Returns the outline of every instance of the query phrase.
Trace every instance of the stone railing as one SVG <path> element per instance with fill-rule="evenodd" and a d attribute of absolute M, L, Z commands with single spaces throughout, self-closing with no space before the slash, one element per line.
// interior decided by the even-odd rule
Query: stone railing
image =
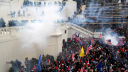
<path fill-rule="evenodd" d="M 72 23 L 70 23 L 67 25 L 73 26 L 87 33 L 92 35 L 93 37 L 94 35 L 94 33 L 88 30 L 77 25 Z"/>
<path fill-rule="evenodd" d="M 28 26 L 21 26 L 19 27 L 10 27 L 0 28 L 0 37 L 10 37 L 18 35 L 16 34 L 21 34 L 19 33 L 32 29 Z"/>

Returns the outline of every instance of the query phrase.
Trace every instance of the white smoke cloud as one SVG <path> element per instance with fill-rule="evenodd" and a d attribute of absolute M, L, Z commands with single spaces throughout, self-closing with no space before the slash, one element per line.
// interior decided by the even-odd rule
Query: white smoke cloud
<path fill-rule="evenodd" d="M 117 45 L 118 41 L 116 37 L 117 36 L 112 36 L 109 34 L 104 37 L 105 41 L 106 44 L 108 42 L 106 40 L 111 39 L 112 46 L 113 45 Z"/>
<path fill-rule="evenodd" d="M 104 36 L 104 40 L 106 44 L 108 42 L 106 40 L 110 39 L 111 41 L 112 46 L 113 45 L 117 45 L 118 41 L 117 37 L 119 37 L 117 33 L 115 32 L 107 32 L 109 31 L 107 30 L 112 31 L 109 27 L 109 29 L 106 29 L 106 34 Z"/>
<path fill-rule="evenodd" d="M 44 16 L 42 17 L 41 18 L 43 22 L 42 23 L 40 22 L 30 23 L 26 26 L 28 26 L 31 28 L 23 33 L 23 37 L 21 39 L 22 44 L 22 48 L 28 48 L 28 49 L 32 47 L 33 45 L 37 45 L 40 49 L 43 48 L 45 48 L 47 45 L 47 40 L 49 36 L 50 38 L 50 34 L 53 32 L 54 28 L 54 23 L 52 23 L 56 20 L 60 19 L 60 16 L 57 12 L 56 14 L 56 10 L 60 9 L 59 8 L 58 6 L 54 6 L 50 7 L 46 7 L 43 9 L 44 13 Z M 34 15 L 36 15 L 35 13 Z"/>

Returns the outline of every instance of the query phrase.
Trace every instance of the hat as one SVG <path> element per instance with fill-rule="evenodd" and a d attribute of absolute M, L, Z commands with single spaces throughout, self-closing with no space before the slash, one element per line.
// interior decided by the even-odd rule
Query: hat
<path fill-rule="evenodd" d="M 69 66 L 68 69 L 69 70 L 70 70 Z"/>
<path fill-rule="evenodd" d="M 85 61 L 86 63 L 88 62 L 86 61 Z"/>
<path fill-rule="evenodd" d="M 81 71 L 80 67 L 78 70 L 79 71 Z"/>
<path fill-rule="evenodd" d="M 52 65 L 52 62 L 51 63 Z"/>
<path fill-rule="evenodd" d="M 94 60 L 99 60 L 97 58 Z"/>
<path fill-rule="evenodd" d="M 49 58 L 47 61 L 49 62 Z"/>
<path fill-rule="evenodd" d="M 57 65 L 56 67 L 55 65 L 55 69 L 58 69 Z"/>
<path fill-rule="evenodd" d="M 67 55 L 64 57 L 68 57 L 68 53 Z"/>

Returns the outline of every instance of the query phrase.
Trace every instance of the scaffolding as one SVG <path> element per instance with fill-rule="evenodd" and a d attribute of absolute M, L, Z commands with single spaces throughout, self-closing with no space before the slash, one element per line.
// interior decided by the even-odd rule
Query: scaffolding
<path fill-rule="evenodd" d="M 117 29 L 119 26 L 123 26 L 123 29 L 128 30 L 127 26 L 128 22 L 128 20 L 126 18 L 128 15 L 127 16 L 128 12 L 128 4 L 127 6 L 128 3 L 127 2 L 123 3 L 107 3 L 103 2 L 102 4 L 101 2 L 96 4 L 95 3 L 91 4 L 91 5 L 90 7 L 90 3 L 86 4 L 86 6 L 84 14 L 87 18 L 92 18 L 93 20 L 94 17 L 98 19 L 102 18 L 104 20 L 100 21 L 96 21 L 92 23 L 91 22 L 79 23 L 82 24 L 86 24 L 88 25 L 93 24 L 91 25 L 97 24 L 95 25 L 101 24 L 99 25 L 103 24 L 102 25 L 108 24 L 112 26 L 115 26 Z M 103 10 L 99 13 L 98 10 L 101 9 Z M 126 34 L 127 35 L 128 35 L 127 31 Z"/>

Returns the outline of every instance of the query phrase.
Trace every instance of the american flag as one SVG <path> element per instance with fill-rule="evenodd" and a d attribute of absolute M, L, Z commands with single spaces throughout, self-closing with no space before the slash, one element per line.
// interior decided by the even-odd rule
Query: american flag
<path fill-rule="evenodd" d="M 80 42 L 81 42 L 80 38 L 78 37 L 75 38 Z"/>
<path fill-rule="evenodd" d="M 79 37 L 76 37 L 76 40 L 78 40 L 79 44 L 83 45 Z"/>
<path fill-rule="evenodd" d="M 107 42 L 107 44 L 111 44 L 111 39 L 106 40 Z"/>
<path fill-rule="evenodd" d="M 103 70 L 103 72 L 106 72 L 106 69 L 104 65 Z"/>
<path fill-rule="evenodd" d="M 120 26 L 122 27 L 118 27 L 121 29 L 123 29 L 123 26 Z"/>
<path fill-rule="evenodd" d="M 84 72 L 84 67 L 81 67 L 81 71 L 79 72 Z"/>
<path fill-rule="evenodd" d="M 76 34 L 73 34 L 72 37 L 72 38 L 76 38 L 75 37 Z"/>
<path fill-rule="evenodd" d="M 72 55 L 72 59 L 74 62 L 75 56 L 74 58 L 75 54 L 74 52 Z"/>
<path fill-rule="evenodd" d="M 94 44 L 94 38 L 92 36 L 92 44 Z"/>
<path fill-rule="evenodd" d="M 84 55 L 88 55 L 89 51 L 93 49 L 92 46 L 92 44 L 90 40 L 90 44 L 86 51 L 86 54 Z"/>

